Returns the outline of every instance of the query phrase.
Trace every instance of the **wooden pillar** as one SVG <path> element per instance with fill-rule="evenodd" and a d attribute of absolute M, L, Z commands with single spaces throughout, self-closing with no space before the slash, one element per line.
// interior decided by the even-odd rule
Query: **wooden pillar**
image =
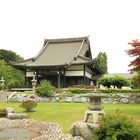
<path fill-rule="evenodd" d="M 39 83 L 38 78 L 38 70 L 36 70 L 36 78 L 37 82 L 36 82 L 38 86 L 38 81 Z"/>
<path fill-rule="evenodd" d="M 57 70 L 57 88 L 61 88 L 61 79 L 60 70 L 60 68 L 58 72 Z"/>
<path fill-rule="evenodd" d="M 28 77 L 26 77 L 26 87 L 28 88 L 30 85 L 30 78 Z"/>
<path fill-rule="evenodd" d="M 86 85 L 86 75 L 85 77 L 86 71 L 86 67 L 84 65 L 84 73 L 83 84 Z"/>
<path fill-rule="evenodd" d="M 24 71 L 25 81 L 24 85 L 25 83 L 25 87 L 27 87 L 27 83 L 26 72 L 26 68 Z"/>
<path fill-rule="evenodd" d="M 65 68 L 64 71 L 64 85 L 63 85 L 65 89 L 66 85 L 66 81 L 65 72 Z"/>

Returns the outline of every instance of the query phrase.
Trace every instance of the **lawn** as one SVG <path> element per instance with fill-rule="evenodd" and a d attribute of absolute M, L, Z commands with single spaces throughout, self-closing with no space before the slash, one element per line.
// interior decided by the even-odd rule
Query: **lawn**
<path fill-rule="evenodd" d="M 35 111 L 28 113 L 28 118 L 50 122 L 58 123 L 59 124 L 63 127 L 63 131 L 66 133 L 68 133 L 70 129 L 71 124 L 76 121 L 81 120 L 83 120 L 84 114 L 85 110 L 86 112 L 87 104 L 85 103 L 38 103 L 38 105 L 35 110 Z M 140 104 L 106 104 L 104 106 L 106 113 L 109 113 L 114 112 L 118 109 L 129 115 L 133 115 L 137 120 L 140 120 Z M 24 110 L 23 109 L 19 107 L 19 103 L 0 103 L 0 107 L 2 108 L 7 107 L 12 107 L 14 108 L 16 112 L 24 112 Z"/>

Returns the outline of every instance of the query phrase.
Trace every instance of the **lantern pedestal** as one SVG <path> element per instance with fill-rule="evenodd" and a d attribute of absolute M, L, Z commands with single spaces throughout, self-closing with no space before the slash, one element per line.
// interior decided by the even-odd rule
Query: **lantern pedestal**
<path fill-rule="evenodd" d="M 31 79 L 32 84 L 32 88 L 34 92 L 36 87 L 37 81 L 34 76 L 32 80 Z"/>
<path fill-rule="evenodd" d="M 89 99 L 88 109 L 85 113 L 84 120 L 82 121 L 87 122 L 88 122 L 89 115 L 92 115 L 93 120 L 92 118 L 92 120 L 94 124 L 97 124 L 98 122 L 98 116 L 101 115 L 103 116 L 101 117 L 105 117 L 106 116 L 104 111 L 103 110 L 102 111 L 103 107 L 101 104 L 101 98 L 106 97 L 108 97 L 106 95 L 98 93 L 99 94 L 92 93 L 90 94 L 83 95 L 84 97 L 88 97 Z"/>

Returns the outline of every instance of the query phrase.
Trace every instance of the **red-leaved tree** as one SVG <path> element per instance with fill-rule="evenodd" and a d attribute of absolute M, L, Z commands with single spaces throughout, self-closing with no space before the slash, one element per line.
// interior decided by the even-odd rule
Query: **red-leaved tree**
<path fill-rule="evenodd" d="M 127 49 L 127 54 L 131 56 L 132 57 L 134 57 L 134 60 L 130 62 L 129 68 L 130 67 L 131 67 L 130 71 L 133 72 L 140 72 L 140 41 L 138 40 L 131 40 L 133 41 L 127 44 L 131 45 L 132 48 L 128 50 Z M 136 80 L 140 82 L 140 77 Z"/>

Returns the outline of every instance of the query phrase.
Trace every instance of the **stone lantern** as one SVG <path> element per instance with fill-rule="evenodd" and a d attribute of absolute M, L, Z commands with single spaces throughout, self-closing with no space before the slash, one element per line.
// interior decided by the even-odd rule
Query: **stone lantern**
<path fill-rule="evenodd" d="M 37 81 L 34 76 L 32 80 L 31 79 L 32 84 L 32 88 L 34 92 L 35 91 L 36 83 L 37 85 Z"/>
<path fill-rule="evenodd" d="M 87 94 L 81 95 L 81 97 L 87 97 L 89 100 L 88 105 L 88 109 L 85 113 L 84 119 L 81 123 L 81 121 L 74 122 L 71 127 L 71 132 L 72 136 L 80 136 L 84 139 L 86 140 L 95 139 L 95 135 L 96 131 L 99 126 L 98 120 L 98 116 L 101 115 L 104 117 L 105 117 L 105 112 L 103 110 L 103 106 L 101 104 L 101 98 L 108 97 L 104 94 L 98 93 L 89 93 Z M 89 115 L 91 115 L 93 119 L 92 118 L 92 122 L 88 122 Z"/>
<path fill-rule="evenodd" d="M 107 97 L 107 95 L 98 93 L 90 93 L 92 94 L 87 94 L 82 96 L 89 98 L 88 110 L 85 112 L 84 121 L 85 122 L 87 122 L 90 114 L 91 116 L 92 114 L 93 119 L 93 123 L 96 124 L 98 123 L 98 115 L 103 115 L 101 116 L 105 117 L 105 112 L 103 110 L 103 106 L 101 104 L 101 98 Z"/>
<path fill-rule="evenodd" d="M 1 77 L 0 84 L 2 86 L 4 86 L 5 80 L 4 81 L 3 77 Z"/>

